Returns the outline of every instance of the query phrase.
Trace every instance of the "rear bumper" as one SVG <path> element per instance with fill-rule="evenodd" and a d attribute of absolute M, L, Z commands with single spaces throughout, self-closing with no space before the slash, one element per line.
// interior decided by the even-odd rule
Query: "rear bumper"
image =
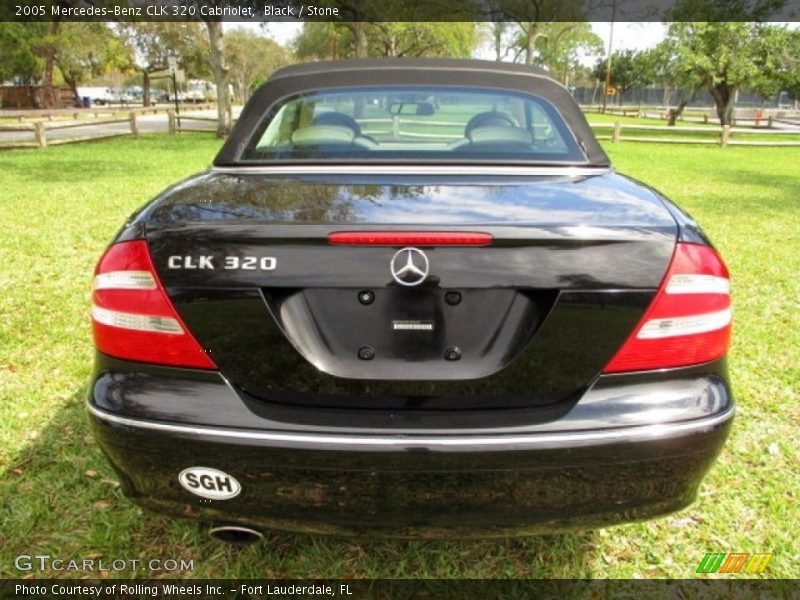
<path fill-rule="evenodd" d="M 210 424 L 187 410 L 164 417 L 134 401 L 144 384 L 125 395 L 98 376 L 89 403 L 90 418 L 98 441 L 121 477 L 125 493 L 141 505 L 162 512 L 212 522 L 332 534 L 404 537 L 450 537 L 522 535 L 591 527 L 649 518 L 682 508 L 692 501 L 701 481 L 728 436 L 734 410 L 726 382 L 713 377 L 680 380 L 678 387 L 684 390 L 683 405 L 702 409 L 694 419 L 676 411 L 665 384 L 652 388 L 637 382 L 638 401 L 629 388 L 594 386 L 566 415 L 537 424 L 481 430 L 380 432 L 358 429 L 266 426 L 264 418 L 251 413 L 250 426 Z M 241 483 L 241 493 L 231 500 L 211 501 L 193 495 L 178 483 L 178 473 L 189 467 L 211 467 L 232 475 Z M 232 419 L 235 401 L 218 387 L 217 423 Z M 192 398 L 174 386 L 170 394 L 204 405 L 207 390 Z M 595 412 L 594 426 L 587 425 L 585 411 Z M 660 388 L 661 404 L 646 395 Z"/>

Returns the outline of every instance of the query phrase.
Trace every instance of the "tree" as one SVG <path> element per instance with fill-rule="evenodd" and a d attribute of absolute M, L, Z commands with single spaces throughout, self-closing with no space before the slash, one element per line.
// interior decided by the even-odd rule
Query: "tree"
<path fill-rule="evenodd" d="M 347 28 L 337 23 L 329 22 L 305 22 L 301 30 L 291 43 L 295 55 L 302 59 L 327 59 L 348 58 L 355 55 L 355 46 L 352 32 Z"/>
<path fill-rule="evenodd" d="M 634 49 L 614 52 L 611 57 L 610 85 L 617 90 L 618 105 L 622 105 L 624 95 L 630 90 L 648 83 L 648 74 L 646 68 L 647 63 Z M 599 80 L 605 81 L 607 69 L 607 59 L 598 59 L 593 72 L 595 77 Z"/>
<path fill-rule="evenodd" d="M 539 47 L 536 61 L 547 69 L 554 78 L 560 79 L 565 86 L 569 84 L 570 75 L 579 65 L 579 57 L 581 53 L 598 54 L 603 53 L 603 42 L 597 35 L 593 33 L 589 24 L 585 22 L 556 22 L 544 24 L 541 30 L 544 35 Z"/>
<path fill-rule="evenodd" d="M 43 83 L 43 104 L 44 108 L 56 108 L 58 104 L 58 100 L 53 83 L 54 68 L 58 42 L 58 38 L 62 24 L 58 16 L 54 21 L 47 24 L 48 30 L 39 40 L 35 47 L 38 54 L 42 57 L 44 62 Z"/>
<path fill-rule="evenodd" d="M 341 25 L 349 31 L 353 42 L 354 56 L 357 58 L 364 58 L 368 57 L 368 37 L 367 39 L 368 16 L 366 13 L 366 4 L 365 0 L 340 0 L 336 3 L 340 5 L 343 19 Z"/>
<path fill-rule="evenodd" d="M 0 81 L 13 80 L 20 83 L 31 85 L 39 81 L 42 75 L 43 64 L 40 57 L 34 52 L 35 40 L 44 32 L 40 23 L 26 23 L 0 22 L 0 54 L 3 58 L 0 62 Z"/>
<path fill-rule="evenodd" d="M 659 62 L 661 57 L 659 53 L 653 49 L 647 49 L 633 53 L 632 69 L 634 82 L 633 88 L 636 95 L 637 104 L 641 105 L 641 91 L 648 86 L 658 82 L 661 68 Z"/>
<path fill-rule="evenodd" d="M 0 23 L 0 55 L 3 59 L 0 63 L 0 80 L 11 78 L 27 85 L 41 84 L 43 88 L 41 100 L 32 98 L 33 104 L 49 108 L 57 107 L 59 99 L 53 84 L 55 68 L 60 71 L 65 81 L 77 96 L 77 83 L 84 77 L 100 74 L 104 68 L 112 64 L 119 66 L 127 64 L 127 53 L 110 29 L 101 23 L 79 23 L 55 21 L 44 23 Z"/>
<path fill-rule="evenodd" d="M 800 30 L 794 30 L 789 33 L 786 45 L 784 47 L 784 52 L 778 63 L 782 65 L 781 72 L 781 77 L 783 81 L 782 90 L 787 92 L 794 102 L 796 106 L 800 101 Z"/>
<path fill-rule="evenodd" d="M 45 35 L 49 24 L 45 23 L 26 23 L 0 22 L 0 54 L 3 58 L 0 62 L 0 81 L 13 80 L 15 84 L 28 86 L 30 106 L 40 106 L 41 100 L 33 87 L 41 81 L 43 74 L 44 62 L 36 49 L 41 37 Z"/>
<path fill-rule="evenodd" d="M 800 98 L 800 31 L 776 26 L 762 26 L 758 52 L 759 74 L 749 87 L 760 94 L 765 99 L 774 97 L 783 91 L 787 91 L 793 100 Z"/>
<path fill-rule="evenodd" d="M 152 74 L 168 69 L 168 57 L 173 55 L 178 57 L 179 66 L 190 76 L 202 76 L 208 72 L 209 43 L 204 27 L 195 22 L 147 22 L 143 21 L 126 23 L 119 26 L 123 41 L 131 50 L 135 68 L 142 73 L 143 81 L 143 99 L 145 107 L 150 105 L 150 82 Z"/>
<path fill-rule="evenodd" d="M 33 104 L 40 104 L 46 108 L 53 108 L 57 106 L 58 100 L 53 84 L 55 64 L 59 35 L 62 23 L 57 19 L 51 22 L 17 23 L 0 23 L 0 39 L 1 61 L 0 71 L 6 75 L 0 80 L 9 77 L 23 81 L 30 85 L 34 83 L 41 83 L 43 91 L 40 103 L 38 98 Z"/>
<path fill-rule="evenodd" d="M 416 22 L 395 21 L 365 23 L 363 32 L 367 43 L 367 56 L 408 57 L 430 56 L 459 57 L 470 56 L 478 40 L 478 25 L 473 22 Z M 356 39 L 352 30 L 344 24 L 338 23 L 307 22 L 293 42 L 296 55 L 301 58 L 347 58 L 358 57 Z"/>
<path fill-rule="evenodd" d="M 273 71 L 290 63 L 292 57 L 284 48 L 268 37 L 256 34 L 244 29 L 233 29 L 226 34 L 226 45 L 225 49 L 227 62 L 230 67 L 230 78 L 234 88 L 234 94 L 238 102 L 246 102 L 250 95 L 250 91 L 258 84 L 266 80 Z"/>
<path fill-rule="evenodd" d="M 40 39 L 46 32 L 44 23 L 26 23 L 0 22 L 0 54 L 3 58 L 0 62 L 0 81 L 12 80 L 16 83 L 26 85 L 34 85 L 41 80 L 43 72 L 43 61 L 36 51 Z"/>
<path fill-rule="evenodd" d="M 497 0 L 497 13 L 499 18 L 512 22 L 515 30 L 511 46 L 516 49 L 514 63 L 521 59 L 524 64 L 533 65 L 535 61 L 537 42 L 541 39 L 546 38 L 548 34 L 544 29 L 544 25 L 567 21 L 579 21 L 584 15 L 584 0 Z"/>
<path fill-rule="evenodd" d="M 71 89 L 77 103 L 80 99 L 77 87 L 79 82 L 100 75 L 109 68 L 125 69 L 131 66 L 131 59 L 129 51 L 113 31 L 102 22 L 64 22 L 57 43 L 55 62 L 64 80 Z"/>
<path fill-rule="evenodd" d="M 682 80 L 691 88 L 706 88 L 712 96 L 720 123 L 724 126 L 732 123 L 733 108 L 737 93 L 744 85 L 752 85 L 758 81 L 763 60 L 761 53 L 765 48 L 763 36 L 765 30 L 758 22 L 766 19 L 785 4 L 786 0 L 755 0 L 749 3 L 738 0 L 679 0 L 670 15 L 675 21 L 669 27 L 668 38 L 674 45 L 676 56 L 675 68 Z"/>
<path fill-rule="evenodd" d="M 505 39 L 507 31 L 509 30 L 509 24 L 503 21 L 496 21 L 488 24 L 488 33 L 491 39 L 495 57 L 494 60 L 500 62 L 508 55 L 509 49 Z"/>
<path fill-rule="evenodd" d="M 507 42 L 507 35 L 510 29 L 510 24 L 505 19 L 502 8 L 502 0 L 485 0 L 486 13 L 482 16 L 486 18 L 487 22 L 484 26 L 484 30 L 485 37 L 491 40 L 495 56 L 494 60 L 500 62 L 508 55 L 510 48 Z"/>
<path fill-rule="evenodd" d="M 736 22 L 683 22 L 670 24 L 669 35 L 676 42 L 678 67 L 687 79 L 694 82 L 694 87 L 705 87 L 712 96 L 721 125 L 731 125 L 733 108 L 737 92 L 742 86 L 752 83 L 758 76 L 758 27 L 756 23 Z"/>
<path fill-rule="evenodd" d="M 478 41 L 478 25 L 473 22 L 380 22 L 371 24 L 367 36 L 370 54 L 374 56 L 399 57 L 470 57 Z"/>
<path fill-rule="evenodd" d="M 678 22 L 688 22 L 692 21 L 705 22 L 763 22 L 768 20 L 787 4 L 787 0 L 678 0 L 675 5 L 668 13 L 670 20 Z"/>
<path fill-rule="evenodd" d="M 368 41 L 368 30 L 378 16 L 385 17 L 391 12 L 395 14 L 397 6 L 390 0 L 371 5 L 368 0 L 318 0 L 317 5 L 321 7 L 335 7 L 339 11 L 340 20 L 335 21 L 304 22 L 301 33 L 294 40 L 293 48 L 296 55 L 302 58 L 336 59 L 341 58 L 365 58 L 369 56 Z M 376 6 L 381 14 L 375 14 Z"/>
<path fill-rule="evenodd" d="M 342 58 L 363 58 L 374 56 L 469 56 L 477 43 L 478 37 L 477 10 L 470 1 L 460 8 L 452 6 L 446 7 L 428 0 L 382 0 L 378 3 L 367 0 L 318 0 L 317 5 L 321 7 L 337 7 L 341 20 L 322 22 L 306 22 L 293 43 L 294 53 L 301 58 L 337 59 Z M 456 20 L 436 18 L 445 13 L 451 18 L 456 14 L 463 15 L 463 19 Z M 490 0 L 497 3 L 503 0 Z"/>
<path fill-rule="evenodd" d="M 677 45 L 675 40 L 667 38 L 648 51 L 650 73 L 653 83 L 660 83 L 664 90 L 663 104 L 671 107 L 673 94 L 676 90 L 678 94 L 677 108 L 669 108 L 668 119 L 668 125 L 672 126 L 676 124 L 677 119 L 694 96 L 697 89 L 697 83 L 691 74 L 682 70 Z"/>

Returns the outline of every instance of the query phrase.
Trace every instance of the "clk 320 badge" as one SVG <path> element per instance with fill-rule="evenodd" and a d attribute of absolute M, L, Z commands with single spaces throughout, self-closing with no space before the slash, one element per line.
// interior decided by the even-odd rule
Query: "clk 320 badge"
<path fill-rule="evenodd" d="M 277 261 L 275 257 L 267 256 L 262 257 L 250 256 L 230 256 L 218 257 L 206 255 L 196 256 L 187 256 L 173 255 L 168 258 L 167 268 L 172 269 L 180 269 L 193 270 L 197 269 L 212 270 L 219 268 L 225 270 L 257 270 L 268 271 L 275 270 L 277 266 Z"/>

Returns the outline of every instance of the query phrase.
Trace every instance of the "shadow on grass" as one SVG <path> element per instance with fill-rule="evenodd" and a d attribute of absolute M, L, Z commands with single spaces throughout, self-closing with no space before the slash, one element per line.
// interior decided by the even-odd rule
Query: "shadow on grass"
<path fill-rule="evenodd" d="M 797 208 L 796 199 L 800 192 L 800 180 L 793 172 L 786 170 L 792 165 L 790 156 L 794 155 L 800 160 L 800 148 L 783 149 L 786 153 L 786 162 L 768 162 L 775 159 L 776 153 L 762 154 L 758 151 L 776 150 L 740 147 L 718 149 L 718 161 L 713 165 L 713 169 L 703 177 L 701 169 L 687 164 L 685 174 L 692 178 L 685 185 L 690 194 L 697 194 L 696 185 L 702 189 L 698 199 L 705 201 L 714 199 L 719 201 L 719 207 L 734 207 L 738 212 L 748 208 L 774 208 L 784 210 Z M 691 149 L 699 159 L 703 156 L 700 149 Z M 687 152 L 684 158 L 689 161 L 693 155 Z M 784 163 L 787 168 L 780 168 Z M 745 164 L 743 158 L 747 159 Z"/>
<path fill-rule="evenodd" d="M 0 577 L 24 577 L 28 572 L 14 569 L 16 555 L 48 554 L 55 558 L 83 560 L 89 558 L 150 560 L 165 559 L 193 561 L 193 570 L 174 573 L 124 570 L 110 575 L 128 577 L 291 578 L 563 578 L 591 576 L 585 554 L 593 548 L 591 532 L 526 538 L 470 541 L 407 541 L 325 537 L 278 532 L 270 534 L 262 544 L 238 549 L 211 540 L 195 522 L 171 519 L 144 511 L 123 497 L 115 476 L 91 435 L 84 408 L 85 388 L 74 393 L 41 431 L 30 432 L 0 481 Z M 35 577 L 76 577 L 92 575 L 78 571 L 36 570 Z"/>

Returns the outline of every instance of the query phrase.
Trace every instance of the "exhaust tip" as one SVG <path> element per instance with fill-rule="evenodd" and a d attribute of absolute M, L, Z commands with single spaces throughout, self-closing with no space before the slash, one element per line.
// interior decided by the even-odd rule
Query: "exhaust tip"
<path fill-rule="evenodd" d="M 263 534 L 256 530 L 247 527 L 235 525 L 224 525 L 211 528 L 209 532 L 210 537 L 218 541 L 237 546 L 245 546 L 263 541 L 264 537 Z"/>

